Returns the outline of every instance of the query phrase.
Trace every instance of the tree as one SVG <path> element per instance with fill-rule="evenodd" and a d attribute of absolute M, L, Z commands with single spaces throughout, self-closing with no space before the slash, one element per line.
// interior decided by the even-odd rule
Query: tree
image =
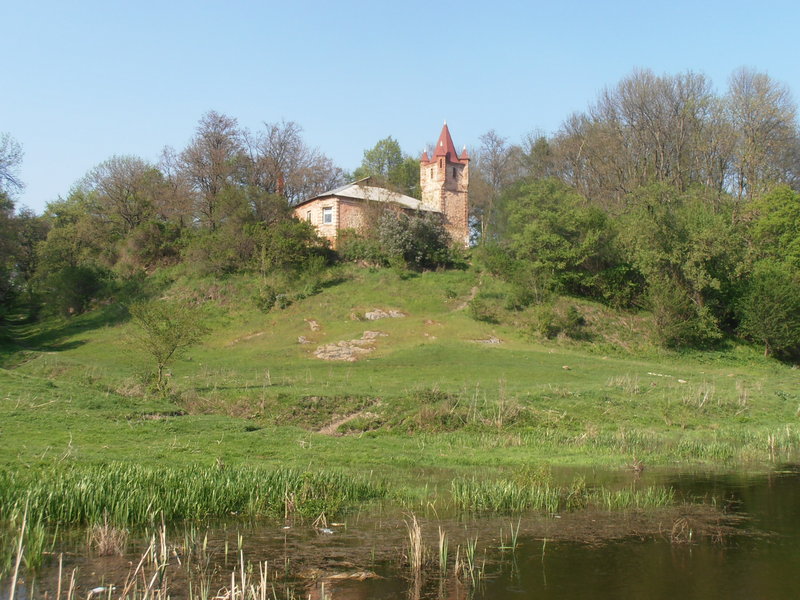
<path fill-rule="evenodd" d="M 224 217 L 220 212 L 220 200 L 225 189 L 236 184 L 240 172 L 243 154 L 242 134 L 235 119 L 210 110 L 201 119 L 197 127 L 195 136 L 180 156 L 186 176 L 194 191 L 198 218 L 213 231 Z"/>
<path fill-rule="evenodd" d="M 661 183 L 639 189 L 627 199 L 628 207 L 619 224 L 620 239 L 627 259 L 643 276 L 648 288 L 648 303 L 655 312 L 662 310 L 660 330 L 665 331 L 671 327 L 671 318 L 680 334 L 667 336 L 668 345 L 705 345 L 721 338 L 721 328 L 732 321 L 732 309 L 745 257 L 745 245 L 740 226 L 733 220 L 733 202 L 726 201 L 717 206 L 706 198 L 707 192 L 700 190 L 683 193 L 673 187 Z"/>
<path fill-rule="evenodd" d="M 795 267 L 774 261 L 763 261 L 757 264 L 750 278 L 747 290 L 740 304 L 741 320 L 739 331 L 744 337 L 764 344 L 764 355 L 794 356 L 800 353 L 800 281 Z"/>
<path fill-rule="evenodd" d="M 605 213 L 564 183 L 554 178 L 522 182 L 509 188 L 503 196 L 503 208 L 507 234 L 504 241 L 515 259 L 527 262 L 533 271 L 545 274 L 568 292 L 600 296 L 594 278 L 617 263 L 614 246 L 615 233 Z"/>
<path fill-rule="evenodd" d="M 750 229 L 753 251 L 759 258 L 767 258 L 786 262 L 800 269 L 800 194 L 787 186 L 780 186 L 750 204 Z"/>
<path fill-rule="evenodd" d="M 402 193 L 420 199 L 419 176 L 419 161 L 403 153 L 398 142 L 390 136 L 388 137 L 378 141 L 374 147 L 364 151 L 362 162 L 353 174 L 356 179 L 371 177 L 380 185 L 391 187 Z"/>
<path fill-rule="evenodd" d="M 164 186 L 163 177 L 156 167 L 138 157 L 132 156 L 114 156 L 92 169 L 83 180 L 85 186 L 96 194 L 97 208 L 103 217 L 114 222 L 122 235 L 126 235 L 143 223 L 151 216 Z"/>
<path fill-rule="evenodd" d="M 330 159 L 316 149 L 309 147 L 302 138 L 300 125 L 292 121 L 282 121 L 274 123 L 264 123 L 264 130 L 255 133 L 245 132 L 244 137 L 247 152 L 246 181 L 247 185 L 263 193 L 254 197 L 262 197 L 266 194 L 283 198 L 285 203 L 290 205 L 333 188 L 341 183 L 343 176 L 342 170 L 334 165 Z M 254 204 L 254 209 L 257 214 L 260 208 Z"/>
<path fill-rule="evenodd" d="M 766 74 L 743 68 L 736 71 L 730 78 L 727 102 L 729 117 L 736 134 L 736 141 L 733 164 L 735 171 L 735 193 L 740 197 L 747 195 L 752 197 L 765 190 L 771 183 L 787 181 L 787 176 L 797 177 L 798 166 L 794 161 L 798 138 L 796 117 L 797 110 L 787 86 L 774 81 Z"/>
<path fill-rule="evenodd" d="M 453 261 L 449 248 L 451 241 L 440 219 L 428 214 L 410 215 L 385 209 L 378 219 L 377 238 L 381 248 L 391 259 L 403 261 L 406 267 L 417 270 L 428 269 L 447 266 Z"/>
<path fill-rule="evenodd" d="M 512 158 L 518 149 L 508 144 L 507 138 L 502 137 L 493 130 L 480 136 L 481 145 L 474 157 L 474 170 L 471 176 L 475 184 L 470 194 L 473 216 L 478 223 L 482 242 L 488 242 L 490 235 L 496 235 L 497 221 L 496 206 L 502 190 L 515 179 L 514 174 L 514 162 Z"/>
<path fill-rule="evenodd" d="M 21 190 L 24 186 L 18 174 L 18 169 L 22 161 L 23 152 L 21 146 L 7 132 L 0 134 L 0 195 L 5 194 L 9 199 L 14 192 Z"/>
<path fill-rule="evenodd" d="M 156 387 L 162 394 L 168 390 L 164 380 L 164 369 L 174 360 L 181 356 L 191 347 L 199 343 L 208 330 L 202 323 L 199 312 L 187 303 L 175 301 L 154 300 L 135 303 L 128 308 L 136 328 L 132 334 L 136 344 L 154 359 L 156 370 Z"/>

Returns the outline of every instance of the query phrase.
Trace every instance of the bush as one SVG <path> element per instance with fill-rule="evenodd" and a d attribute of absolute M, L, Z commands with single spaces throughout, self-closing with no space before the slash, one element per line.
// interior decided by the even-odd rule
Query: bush
<path fill-rule="evenodd" d="M 377 238 L 381 248 L 391 259 L 395 258 L 402 259 L 408 268 L 416 270 L 431 269 L 450 266 L 454 262 L 450 249 L 450 239 L 439 217 L 427 214 L 415 215 L 385 211 L 379 218 L 378 223 Z"/>
<path fill-rule="evenodd" d="M 65 316 L 69 316 L 82 313 L 88 308 L 92 300 L 106 295 L 110 281 L 111 275 L 108 271 L 96 267 L 85 265 L 63 268 L 48 276 L 44 283 L 43 295 L 48 305 Z"/>
<path fill-rule="evenodd" d="M 483 295 L 478 295 L 470 301 L 468 305 L 468 311 L 470 316 L 476 320 L 494 324 L 499 323 L 498 309 L 495 303 Z"/>
<path fill-rule="evenodd" d="M 746 291 L 739 305 L 741 320 L 739 331 L 744 338 L 764 344 L 764 356 L 775 355 L 785 357 L 800 356 L 800 278 L 793 266 L 771 261 L 763 261 L 757 264 Z"/>
<path fill-rule="evenodd" d="M 277 295 L 273 288 L 266 286 L 254 295 L 253 300 L 254 304 L 261 312 L 266 313 L 270 312 L 276 303 Z"/>
<path fill-rule="evenodd" d="M 384 267 L 389 265 L 389 257 L 383 250 L 378 240 L 375 238 L 363 236 L 354 231 L 350 230 L 341 232 L 337 240 L 337 252 L 342 260 L 349 262 L 365 263 L 369 265 Z"/>

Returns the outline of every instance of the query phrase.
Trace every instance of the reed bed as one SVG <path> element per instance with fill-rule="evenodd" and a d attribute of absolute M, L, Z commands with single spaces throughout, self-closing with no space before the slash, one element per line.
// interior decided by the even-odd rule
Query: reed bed
<path fill-rule="evenodd" d="M 631 488 L 612 490 L 605 488 L 590 488 L 580 479 L 567 486 L 559 486 L 546 482 L 533 484 L 511 480 L 495 480 L 457 479 L 452 482 L 452 495 L 456 507 L 462 510 L 481 512 L 496 512 L 509 513 L 527 511 L 540 511 L 554 513 L 591 507 L 613 510 L 633 508 L 656 508 L 672 505 L 675 501 L 674 489 L 659 487 L 649 487 L 639 490 Z"/>
<path fill-rule="evenodd" d="M 91 525 L 103 523 L 126 527 L 153 523 L 162 519 L 168 523 L 190 519 L 230 516 L 313 516 L 321 513 L 334 514 L 350 504 L 386 497 L 387 488 L 384 482 L 331 472 L 312 472 L 290 469 L 269 469 L 257 467 L 147 467 L 125 464 L 113 464 L 105 466 L 75 466 L 42 470 L 0 472 L 0 521 L 14 521 L 27 504 L 29 521 L 54 525 Z"/>

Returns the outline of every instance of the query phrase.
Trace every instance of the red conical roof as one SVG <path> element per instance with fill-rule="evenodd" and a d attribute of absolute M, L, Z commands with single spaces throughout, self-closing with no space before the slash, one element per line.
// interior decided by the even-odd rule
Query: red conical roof
<path fill-rule="evenodd" d="M 443 157 L 449 162 L 454 163 L 458 163 L 462 162 L 456 150 L 446 122 L 445 123 L 441 131 L 440 135 L 433 153 L 433 160 Z M 466 159 L 466 153 L 462 156 Z M 426 158 L 425 154 L 422 158 Z"/>

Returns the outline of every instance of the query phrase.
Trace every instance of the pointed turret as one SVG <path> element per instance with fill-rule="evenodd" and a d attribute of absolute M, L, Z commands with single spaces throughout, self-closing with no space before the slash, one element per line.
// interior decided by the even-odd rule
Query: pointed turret
<path fill-rule="evenodd" d="M 420 160 L 420 182 L 422 205 L 431 210 L 440 212 L 446 229 L 454 241 L 467 247 L 469 243 L 469 225 L 468 192 L 470 159 L 465 146 L 459 156 L 445 120 L 432 154 L 424 151 Z"/>
<path fill-rule="evenodd" d="M 445 121 L 433 153 L 433 159 L 444 158 L 446 161 L 454 163 L 459 163 L 460 159 L 456 150 L 446 122 Z"/>

